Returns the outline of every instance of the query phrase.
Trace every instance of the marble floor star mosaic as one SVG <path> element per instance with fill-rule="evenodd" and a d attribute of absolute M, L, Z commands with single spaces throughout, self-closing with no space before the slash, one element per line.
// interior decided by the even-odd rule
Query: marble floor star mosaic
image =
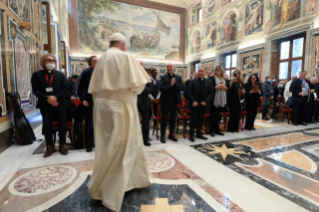
<path fill-rule="evenodd" d="M 154 182 L 151 186 L 126 192 L 123 202 L 121 212 L 239 212 L 267 212 L 272 211 L 286 212 L 319 211 L 319 125 L 297 126 L 289 125 L 285 122 L 267 121 L 258 120 L 256 124 L 256 131 L 242 131 L 238 133 L 225 132 L 225 136 L 208 137 L 208 140 L 196 140 L 191 142 L 180 134 L 183 130 L 179 130 L 178 142 L 168 141 L 164 144 L 160 143 L 155 136 L 151 135 L 151 147 L 145 147 L 145 155 L 148 163 L 148 167 L 154 178 Z M 57 152 L 48 158 L 44 159 L 45 145 L 42 139 L 30 145 L 26 146 L 13 145 L 0 154 L 0 212 L 74 212 L 99 211 L 113 212 L 102 205 L 101 201 L 93 200 L 88 193 L 87 184 L 94 168 L 95 151 L 88 153 L 83 149 L 73 151 L 71 144 L 68 156 L 63 156 Z M 41 139 L 41 126 L 34 128 L 37 136 Z"/>

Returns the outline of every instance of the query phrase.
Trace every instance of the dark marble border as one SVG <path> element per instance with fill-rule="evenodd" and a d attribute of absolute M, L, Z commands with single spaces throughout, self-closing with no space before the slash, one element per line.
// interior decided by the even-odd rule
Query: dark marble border
<path fill-rule="evenodd" d="M 155 205 L 155 198 L 168 198 L 169 205 L 184 205 L 184 212 L 215 212 L 201 197 L 186 184 L 182 185 L 171 185 L 153 184 L 150 186 L 145 188 L 137 189 L 127 192 L 125 194 L 121 210 L 121 212 L 141 212 L 141 205 Z M 88 212 L 86 211 L 95 212 L 113 212 L 104 206 L 103 206 L 101 201 L 94 200 L 90 197 L 87 186 L 90 177 L 89 175 L 85 182 L 74 192 L 69 196 L 55 205 L 42 212 Z"/>

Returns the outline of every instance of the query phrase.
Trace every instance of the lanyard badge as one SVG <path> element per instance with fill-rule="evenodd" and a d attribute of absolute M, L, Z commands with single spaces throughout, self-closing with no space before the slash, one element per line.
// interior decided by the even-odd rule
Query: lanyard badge
<path fill-rule="evenodd" d="M 51 85 L 53 81 L 54 75 L 54 71 L 53 71 L 50 81 L 49 80 L 47 72 L 46 73 L 46 80 L 49 85 L 50 86 L 46 88 L 46 92 L 53 92 L 53 87 L 52 89 Z"/>

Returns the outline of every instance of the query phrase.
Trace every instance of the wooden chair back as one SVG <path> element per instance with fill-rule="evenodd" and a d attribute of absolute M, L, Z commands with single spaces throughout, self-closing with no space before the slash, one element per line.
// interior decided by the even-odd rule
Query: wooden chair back
<path fill-rule="evenodd" d="M 153 119 L 155 119 L 155 109 L 157 113 L 156 112 L 157 116 L 158 116 L 162 114 L 161 111 L 161 105 L 159 103 L 159 99 L 155 99 L 151 100 L 151 110 Z M 156 105 L 156 108 L 154 108 L 154 105 Z"/>
<path fill-rule="evenodd" d="M 279 108 L 280 113 L 281 112 L 285 110 L 286 109 L 290 109 L 290 108 L 287 104 L 284 97 L 278 97 L 277 100 Z M 284 103 L 285 107 L 286 108 L 283 107 L 281 103 Z"/>

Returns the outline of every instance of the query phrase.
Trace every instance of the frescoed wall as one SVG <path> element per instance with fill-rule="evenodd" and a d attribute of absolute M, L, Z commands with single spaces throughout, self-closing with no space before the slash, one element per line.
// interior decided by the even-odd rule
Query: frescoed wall
<path fill-rule="evenodd" d="M 254 40 L 264 40 L 267 35 L 280 32 L 292 27 L 295 28 L 304 26 L 305 20 L 315 22 L 318 18 L 319 0 L 241 0 L 237 1 L 221 0 L 193 0 L 188 7 L 187 38 L 188 36 L 186 60 L 188 57 L 190 61 L 200 60 L 201 56 L 205 56 L 212 53 L 217 53 L 226 48 L 235 50 L 246 43 L 251 43 L 248 45 L 254 45 Z M 201 7 L 203 14 L 203 18 L 201 22 L 194 22 L 194 12 Z"/>
<path fill-rule="evenodd" d="M 181 18 L 179 14 L 139 6 L 112 1 L 108 1 L 109 3 L 104 6 L 99 4 L 94 1 L 81 1 L 78 7 L 79 35 L 79 51 L 82 53 L 97 53 L 102 54 L 107 50 L 109 43 L 109 38 L 114 32 L 119 32 L 125 35 L 128 45 L 127 50 L 135 56 L 139 57 L 155 59 L 180 60 L 180 36 Z"/>
<path fill-rule="evenodd" d="M 0 3 L 0 50 L 1 54 L 0 69 L 0 127 L 3 129 L 2 125 L 7 125 L 7 122 L 12 123 L 9 118 L 11 115 L 10 107 L 6 98 L 9 92 L 18 92 L 21 98 L 21 107 L 25 113 L 31 112 L 35 112 L 35 108 L 36 100 L 32 92 L 31 83 L 31 77 L 34 71 L 40 70 L 40 59 L 43 54 L 42 41 L 42 0 L 2 0 Z M 5 131 L 0 130 L 0 153 L 7 148 L 8 144 L 11 144 L 10 140 L 6 140 L 12 138 L 13 133 L 12 129 L 6 129 Z M 22 22 L 28 22 L 31 26 L 31 30 L 26 30 L 22 29 L 19 24 Z"/>

